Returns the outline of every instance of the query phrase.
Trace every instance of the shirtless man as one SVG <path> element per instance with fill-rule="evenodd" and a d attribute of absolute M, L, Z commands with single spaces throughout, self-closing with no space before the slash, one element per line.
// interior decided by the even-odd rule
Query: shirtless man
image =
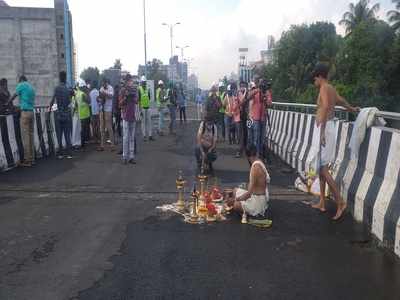
<path fill-rule="evenodd" d="M 313 73 L 314 83 L 317 88 L 319 88 L 319 95 L 317 103 L 318 106 L 316 120 L 315 129 L 317 139 L 312 142 L 318 145 L 314 145 L 319 149 L 317 167 L 319 172 L 320 186 L 320 200 L 318 204 L 312 205 L 313 208 L 318 209 L 323 212 L 326 212 L 325 203 L 325 187 L 327 183 L 332 192 L 337 204 L 337 212 L 333 219 L 333 220 L 337 220 L 341 218 L 347 206 L 340 194 L 339 189 L 332 176 L 330 175 L 328 165 L 333 163 L 336 146 L 336 133 L 334 119 L 335 106 L 342 106 L 350 112 L 355 112 L 359 111 L 359 108 L 353 107 L 342 97 L 337 92 L 333 86 L 327 80 L 329 69 L 326 65 L 318 63 Z"/>
<path fill-rule="evenodd" d="M 236 211 L 240 213 L 244 212 L 248 215 L 255 217 L 262 216 L 260 217 L 265 217 L 265 213 L 268 207 L 269 200 L 268 185 L 270 181 L 270 176 L 263 162 L 257 157 L 257 149 L 255 145 L 250 145 L 246 151 L 248 161 L 251 166 L 248 189 L 247 191 L 238 188 L 235 192 L 235 198 L 227 201 L 227 205 L 231 207 Z"/>

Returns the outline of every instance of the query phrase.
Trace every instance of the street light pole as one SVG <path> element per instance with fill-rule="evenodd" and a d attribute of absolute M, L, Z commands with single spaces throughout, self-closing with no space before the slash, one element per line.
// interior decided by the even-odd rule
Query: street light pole
<path fill-rule="evenodd" d="M 182 24 L 179 22 L 177 22 L 174 24 L 161 23 L 163 24 L 161 25 L 168 26 L 170 30 L 170 43 L 171 59 L 173 56 L 173 30 L 174 26 Z"/>
<path fill-rule="evenodd" d="M 147 80 L 147 46 L 146 29 L 146 11 L 145 0 L 143 0 L 143 10 L 144 28 L 144 46 L 145 62 L 144 67 L 145 65 L 145 76 Z"/>
<path fill-rule="evenodd" d="M 162 25 L 167 26 L 169 27 L 170 33 L 170 56 L 172 60 L 173 54 L 173 27 L 182 23 L 178 22 L 174 23 L 176 24 L 172 24 L 162 23 Z M 171 64 L 168 65 L 170 65 L 171 73 L 171 79 L 170 79 L 173 84 L 174 79 L 173 68 Z"/>
<path fill-rule="evenodd" d="M 180 49 L 181 51 L 181 59 L 183 63 L 184 60 L 184 50 L 185 48 L 189 48 L 191 46 L 187 45 L 183 47 L 176 46 L 176 48 Z"/>

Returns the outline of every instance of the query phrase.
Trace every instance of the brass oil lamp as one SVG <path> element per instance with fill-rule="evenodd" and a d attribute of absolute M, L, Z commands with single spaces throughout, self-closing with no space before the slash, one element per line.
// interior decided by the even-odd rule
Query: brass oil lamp
<path fill-rule="evenodd" d="M 176 180 L 176 186 L 178 195 L 178 199 L 175 205 L 177 209 L 177 210 L 181 212 L 185 210 L 184 193 L 184 187 L 186 183 L 186 182 L 183 178 L 182 171 L 179 171 L 179 174 L 177 179 Z"/>
<path fill-rule="evenodd" d="M 208 177 L 205 174 L 204 176 L 203 168 L 201 172 L 201 173 L 198 177 L 200 184 L 200 193 L 197 210 L 198 215 L 203 218 L 206 218 L 207 214 L 206 202 L 205 195 L 205 190 L 206 182 Z"/>

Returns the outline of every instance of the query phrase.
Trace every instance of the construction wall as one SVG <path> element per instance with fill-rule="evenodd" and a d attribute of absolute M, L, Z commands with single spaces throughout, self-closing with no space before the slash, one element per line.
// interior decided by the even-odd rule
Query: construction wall
<path fill-rule="evenodd" d="M 8 79 L 10 92 L 13 93 L 19 76 L 24 73 L 35 88 L 37 96 L 36 101 L 36 105 L 47 105 L 50 101 L 54 88 L 57 83 L 58 73 L 59 70 L 56 25 L 54 9 L 49 8 L 33 8 L 1 7 L 0 12 L 0 77 Z"/>

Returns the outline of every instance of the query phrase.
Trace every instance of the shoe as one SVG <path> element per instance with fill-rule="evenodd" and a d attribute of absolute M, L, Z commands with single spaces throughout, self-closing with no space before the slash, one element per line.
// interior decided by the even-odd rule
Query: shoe
<path fill-rule="evenodd" d="M 241 158 L 241 156 L 242 156 L 240 152 L 237 152 L 235 156 L 235 158 Z"/>
<path fill-rule="evenodd" d="M 136 160 L 133 158 L 129 160 L 129 163 L 132 164 L 136 164 Z"/>
<path fill-rule="evenodd" d="M 101 152 L 105 151 L 104 150 L 104 147 L 101 147 L 101 146 L 97 148 L 96 151 Z"/>
<path fill-rule="evenodd" d="M 30 162 L 29 162 L 23 161 L 25 162 L 21 162 L 17 165 L 20 167 L 32 167 L 32 163 Z"/>
<path fill-rule="evenodd" d="M 67 159 L 71 159 L 74 158 L 70 155 L 67 155 L 66 157 Z"/>
<path fill-rule="evenodd" d="M 125 165 L 127 165 L 128 161 L 127 159 L 123 159 L 122 163 Z"/>
<path fill-rule="evenodd" d="M 144 137 L 143 140 L 145 142 L 147 142 L 147 137 Z"/>
<path fill-rule="evenodd" d="M 150 141 L 155 141 L 155 140 L 151 135 L 149 138 Z"/>
<path fill-rule="evenodd" d="M 123 154 L 123 150 L 119 150 L 121 151 L 117 151 L 119 152 L 116 154 L 121 155 Z"/>
<path fill-rule="evenodd" d="M 62 155 L 58 155 L 57 158 L 58 159 L 60 160 L 64 158 L 64 156 Z"/>

